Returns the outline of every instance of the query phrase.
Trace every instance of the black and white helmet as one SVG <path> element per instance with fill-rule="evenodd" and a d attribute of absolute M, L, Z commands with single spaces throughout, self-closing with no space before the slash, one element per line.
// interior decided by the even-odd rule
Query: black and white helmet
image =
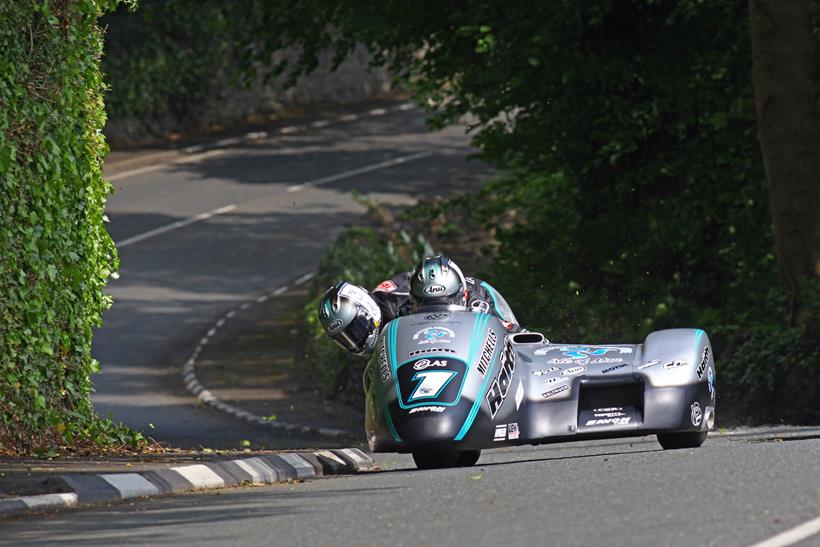
<path fill-rule="evenodd" d="M 377 303 L 365 289 L 353 284 L 341 281 L 327 291 L 320 302 L 318 310 L 320 321 L 328 336 L 344 349 L 360 355 L 364 355 L 372 352 L 378 339 L 381 323 L 381 311 Z"/>
<path fill-rule="evenodd" d="M 413 273 L 410 283 L 410 300 L 414 309 L 421 306 L 436 305 L 450 305 L 467 306 L 467 284 L 463 274 L 455 262 L 443 256 L 435 256 L 423 259 L 417 266 Z"/>

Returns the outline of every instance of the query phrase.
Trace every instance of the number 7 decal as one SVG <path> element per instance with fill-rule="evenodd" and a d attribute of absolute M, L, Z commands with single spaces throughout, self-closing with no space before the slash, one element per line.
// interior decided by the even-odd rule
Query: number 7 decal
<path fill-rule="evenodd" d="M 409 398 L 408 402 L 418 399 L 427 398 L 436 398 L 457 373 L 453 371 L 419 371 L 412 378 L 413 381 L 421 380 L 420 381 Z"/>

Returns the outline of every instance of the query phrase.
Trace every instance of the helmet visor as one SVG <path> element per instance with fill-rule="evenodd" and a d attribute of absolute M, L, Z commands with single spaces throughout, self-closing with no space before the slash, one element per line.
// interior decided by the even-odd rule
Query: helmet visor
<path fill-rule="evenodd" d="M 365 348 L 366 342 L 371 332 L 371 321 L 359 313 L 350 323 L 337 333 L 330 337 L 345 350 L 355 353 L 361 353 Z"/>

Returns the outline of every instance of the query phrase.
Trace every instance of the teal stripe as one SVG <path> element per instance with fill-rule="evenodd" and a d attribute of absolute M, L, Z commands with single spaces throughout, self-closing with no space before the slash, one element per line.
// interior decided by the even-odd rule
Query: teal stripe
<path fill-rule="evenodd" d="M 388 323 L 388 331 L 384 341 L 389 343 L 388 353 L 389 359 L 397 394 L 399 396 L 398 378 L 396 372 L 396 334 L 399 317 Z M 383 412 L 388 429 L 396 442 L 402 442 L 401 438 L 398 434 L 393 423 L 389 409 L 385 401 L 382 399 Z"/>
<path fill-rule="evenodd" d="M 489 293 L 493 303 L 493 307 L 496 312 L 502 320 L 507 321 L 507 320 L 500 311 L 497 305 L 495 296 L 495 292 L 493 288 L 487 283 L 482 281 L 480 285 L 486 289 L 487 289 Z"/>
<path fill-rule="evenodd" d="M 468 415 L 464 423 L 454 439 L 461 442 L 471 427 L 474 421 L 482 403 L 486 389 L 490 379 L 493 375 L 493 369 L 498 356 L 503 349 L 503 343 L 498 346 L 502 349 L 496 351 L 491 362 L 485 377 L 478 394 Z M 490 316 L 487 314 L 482 322 L 482 329 L 485 328 Z M 474 333 L 474 338 L 478 337 Z"/>
<path fill-rule="evenodd" d="M 704 333 L 704 331 L 700 329 L 695 329 L 695 347 L 697 348 L 702 337 Z"/>

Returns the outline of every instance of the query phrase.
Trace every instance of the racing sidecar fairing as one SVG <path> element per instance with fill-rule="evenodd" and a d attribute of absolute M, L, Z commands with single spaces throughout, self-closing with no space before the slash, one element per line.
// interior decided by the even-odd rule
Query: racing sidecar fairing
<path fill-rule="evenodd" d="M 490 314 L 438 308 L 394 319 L 385 328 L 364 373 L 367 437 L 371 450 L 379 452 L 412 452 L 420 468 L 474 464 L 481 449 L 503 446 L 657 434 L 663 448 L 699 447 L 715 420 L 715 374 L 712 350 L 707 336 L 701 329 L 675 329 L 652 332 L 642 344 L 591 345 L 550 343 L 539 333 L 508 334 L 500 321 Z"/>

